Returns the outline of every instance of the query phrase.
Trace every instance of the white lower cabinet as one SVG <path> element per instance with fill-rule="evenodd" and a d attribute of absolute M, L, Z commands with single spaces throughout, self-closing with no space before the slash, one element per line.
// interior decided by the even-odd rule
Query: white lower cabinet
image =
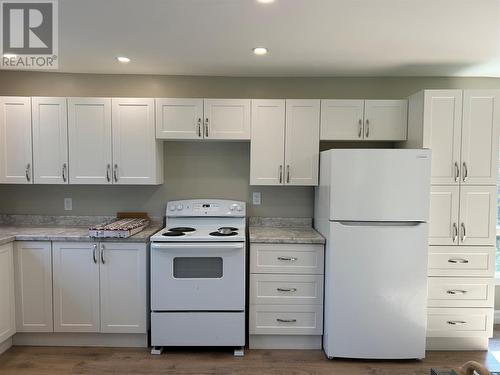
<path fill-rule="evenodd" d="M 2 343 L 16 333 L 15 316 L 14 278 L 13 247 L 11 243 L 0 246 L 0 344 Z"/>
<path fill-rule="evenodd" d="M 52 267 L 52 249 L 51 242 L 47 241 L 34 242 L 24 241 L 16 241 L 14 248 L 15 279 L 16 309 L 17 332 L 53 332 Z"/>
<path fill-rule="evenodd" d="M 250 285 L 249 344 L 250 348 L 275 349 L 320 349 L 323 327 L 324 246 L 320 244 L 274 244 L 252 243 L 250 247 Z"/>

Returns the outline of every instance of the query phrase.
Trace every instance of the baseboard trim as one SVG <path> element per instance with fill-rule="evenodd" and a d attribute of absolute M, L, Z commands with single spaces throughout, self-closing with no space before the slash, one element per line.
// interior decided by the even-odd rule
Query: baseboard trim
<path fill-rule="evenodd" d="M 249 335 L 249 348 L 252 349 L 307 349 L 316 350 L 322 348 L 322 335 Z"/>
<path fill-rule="evenodd" d="M 484 336 L 477 337 L 428 337 L 426 340 L 426 350 L 431 351 L 436 351 L 434 350 L 443 351 L 483 351 L 488 350 L 488 345 L 489 341 L 488 337 Z"/>
<path fill-rule="evenodd" d="M 12 339 L 12 344 L 19 346 L 78 346 L 101 347 L 148 347 L 148 334 L 114 334 L 92 333 L 16 333 Z"/>
<path fill-rule="evenodd" d="M 494 313 L 494 324 L 500 324 L 500 310 L 495 310 Z"/>
<path fill-rule="evenodd" d="M 7 350 L 11 348 L 12 344 L 12 338 L 9 338 L 7 339 L 1 343 L 0 344 L 0 355 L 7 351 Z"/>

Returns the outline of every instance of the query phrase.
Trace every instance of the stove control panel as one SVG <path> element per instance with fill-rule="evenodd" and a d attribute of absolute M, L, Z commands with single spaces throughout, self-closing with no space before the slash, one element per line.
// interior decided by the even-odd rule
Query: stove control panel
<path fill-rule="evenodd" d="M 171 201 L 167 203 L 166 216 L 169 217 L 180 217 L 178 216 L 195 217 L 209 216 L 218 217 L 244 217 L 246 214 L 246 202 L 227 200 L 181 200 L 179 201 Z"/>

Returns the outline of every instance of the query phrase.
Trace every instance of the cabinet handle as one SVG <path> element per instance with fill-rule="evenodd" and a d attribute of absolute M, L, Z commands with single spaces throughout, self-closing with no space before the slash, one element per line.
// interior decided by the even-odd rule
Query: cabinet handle
<path fill-rule="evenodd" d="M 455 162 L 455 182 L 459 182 L 460 169 L 459 166 L 458 162 Z"/>
<path fill-rule="evenodd" d="M 463 325 L 467 323 L 468 322 L 464 321 L 455 320 L 453 321 L 447 321 L 447 324 L 452 325 Z"/>
<path fill-rule="evenodd" d="M 457 241 L 458 237 L 458 227 L 457 223 L 453 223 L 453 243 L 455 243 Z"/>
<path fill-rule="evenodd" d="M 290 167 L 288 164 L 286 167 L 287 181 L 287 183 L 290 183 Z"/>
<path fill-rule="evenodd" d="M 362 138 L 362 119 L 359 119 L 358 122 L 358 138 Z"/>
<path fill-rule="evenodd" d="M 448 260 L 449 263 L 460 264 L 466 264 L 470 262 L 466 259 L 460 258 L 452 258 Z"/>
<path fill-rule="evenodd" d="M 299 259 L 295 257 L 288 257 L 280 256 L 276 258 L 279 260 L 286 261 L 296 261 Z"/>
<path fill-rule="evenodd" d="M 466 162 L 463 162 L 463 182 L 467 182 L 466 181 L 468 177 L 468 170 Z"/>
<path fill-rule="evenodd" d="M 67 169 L 67 164 L 65 163 L 63 163 L 62 170 L 62 176 L 63 182 L 67 182 L 67 173 L 66 175 Z"/>
<path fill-rule="evenodd" d="M 116 164 L 114 164 L 113 175 L 114 177 L 114 181 L 117 182 L 118 182 L 118 165 Z"/>
<path fill-rule="evenodd" d="M 467 293 L 467 291 L 465 290 L 447 290 L 447 292 L 445 293 L 452 295 L 462 295 Z"/>
<path fill-rule="evenodd" d="M 283 181 L 283 167 L 281 164 L 279 167 L 279 183 L 281 184 Z"/>
<path fill-rule="evenodd" d="M 97 244 L 93 244 L 93 260 L 96 265 L 97 263 Z"/>
<path fill-rule="evenodd" d="M 277 290 L 277 291 L 284 292 L 295 292 L 298 290 L 295 288 L 282 288 L 278 287 Z"/>
<path fill-rule="evenodd" d="M 103 264 L 107 263 L 105 262 L 104 253 L 105 247 L 102 243 L 101 248 L 101 250 L 100 255 L 102 264 Z"/>
<path fill-rule="evenodd" d="M 208 116 L 205 120 L 205 137 L 209 137 L 209 119 Z"/>
<path fill-rule="evenodd" d="M 200 118 L 199 117 L 197 123 L 197 127 L 198 137 L 201 138 L 202 136 L 201 129 L 201 125 L 202 119 Z"/>
<path fill-rule="evenodd" d="M 25 174 L 26 176 L 27 181 L 30 182 L 31 180 L 31 165 L 29 162 L 26 166 Z"/>
<path fill-rule="evenodd" d="M 365 137 L 368 138 L 369 136 L 370 131 L 369 126 L 369 121 L 370 120 L 366 119 L 366 130 Z"/>
<path fill-rule="evenodd" d="M 111 166 L 110 164 L 107 164 L 106 171 L 106 178 L 107 182 L 111 182 L 110 172 Z"/>
<path fill-rule="evenodd" d="M 464 223 L 462 221 L 461 225 L 462 233 L 461 240 L 462 244 L 466 239 L 467 235 L 466 234 L 466 227 Z"/>
<path fill-rule="evenodd" d="M 295 319 L 284 319 L 278 318 L 275 320 L 281 323 L 294 323 L 298 321 Z"/>

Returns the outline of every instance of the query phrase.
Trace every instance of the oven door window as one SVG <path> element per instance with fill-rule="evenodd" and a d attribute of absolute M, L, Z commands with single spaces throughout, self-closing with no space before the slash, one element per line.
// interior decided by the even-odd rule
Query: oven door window
<path fill-rule="evenodd" d="M 198 278 L 201 279 L 218 279 L 223 277 L 223 259 L 220 257 L 175 257 L 173 260 L 173 274 L 174 278 L 183 279 L 181 278 L 194 279 Z"/>

